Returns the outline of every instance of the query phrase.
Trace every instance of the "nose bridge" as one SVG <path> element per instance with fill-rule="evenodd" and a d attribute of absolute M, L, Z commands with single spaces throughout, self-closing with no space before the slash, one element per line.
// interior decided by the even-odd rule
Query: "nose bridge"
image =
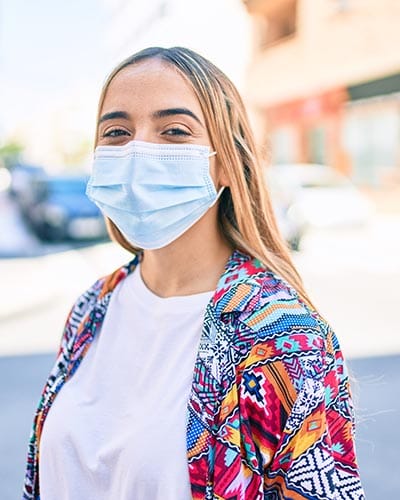
<path fill-rule="evenodd" d="M 147 126 L 137 126 L 133 134 L 133 139 L 137 141 L 150 142 L 156 142 L 154 135 L 155 135 L 151 128 Z"/>
<path fill-rule="evenodd" d="M 140 113 L 136 113 L 134 121 L 134 128 L 132 131 L 133 139 L 138 141 L 151 142 L 155 142 L 155 135 L 156 133 L 154 129 L 154 124 L 150 117 L 148 112 L 144 111 L 146 112 Z"/>

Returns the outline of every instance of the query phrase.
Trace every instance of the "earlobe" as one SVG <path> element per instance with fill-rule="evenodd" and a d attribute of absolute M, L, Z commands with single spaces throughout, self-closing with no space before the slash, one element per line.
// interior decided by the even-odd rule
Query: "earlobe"
<path fill-rule="evenodd" d="M 215 162 L 211 162 L 210 169 L 213 174 L 214 181 L 216 186 L 223 187 L 228 187 L 230 186 L 230 182 L 228 177 L 226 173 L 219 160 L 217 153 L 216 154 Z"/>
<path fill-rule="evenodd" d="M 219 185 L 225 187 L 229 187 L 230 185 L 229 179 L 221 167 L 219 178 Z"/>

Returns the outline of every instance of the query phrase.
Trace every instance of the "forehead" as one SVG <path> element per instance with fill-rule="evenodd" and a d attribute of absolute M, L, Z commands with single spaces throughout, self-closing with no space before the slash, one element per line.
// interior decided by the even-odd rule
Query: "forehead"
<path fill-rule="evenodd" d="M 150 59 L 125 67 L 113 78 L 108 87 L 102 104 L 101 111 L 106 112 L 117 108 L 121 110 L 160 109 L 173 106 L 187 107 L 198 114 L 202 115 L 201 107 L 197 97 L 190 83 L 174 66 L 158 59 Z"/>

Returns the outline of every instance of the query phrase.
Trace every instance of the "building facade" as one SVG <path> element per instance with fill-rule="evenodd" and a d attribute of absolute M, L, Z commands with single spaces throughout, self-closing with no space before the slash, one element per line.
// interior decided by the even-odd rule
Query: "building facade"
<path fill-rule="evenodd" d="M 253 39 L 252 60 L 248 71 L 246 97 L 254 115 L 259 141 L 270 144 L 272 161 L 276 163 L 311 162 L 329 164 L 350 176 L 357 184 L 381 189 L 400 183 L 400 3 L 396 0 L 243 0 L 253 23 Z"/>

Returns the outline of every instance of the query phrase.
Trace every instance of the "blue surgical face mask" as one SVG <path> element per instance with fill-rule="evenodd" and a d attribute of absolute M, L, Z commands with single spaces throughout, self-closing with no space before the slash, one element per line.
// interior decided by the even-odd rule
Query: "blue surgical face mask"
<path fill-rule="evenodd" d="M 209 157 L 217 153 L 211 153 L 208 146 L 188 144 L 176 145 L 132 141 L 122 146 L 98 146 L 95 151 L 92 173 L 88 183 L 86 192 L 88 196 L 117 227 L 132 245 L 144 249 L 155 249 L 163 247 L 175 240 L 197 222 L 217 200 L 223 189 L 217 193 L 209 170 Z"/>

